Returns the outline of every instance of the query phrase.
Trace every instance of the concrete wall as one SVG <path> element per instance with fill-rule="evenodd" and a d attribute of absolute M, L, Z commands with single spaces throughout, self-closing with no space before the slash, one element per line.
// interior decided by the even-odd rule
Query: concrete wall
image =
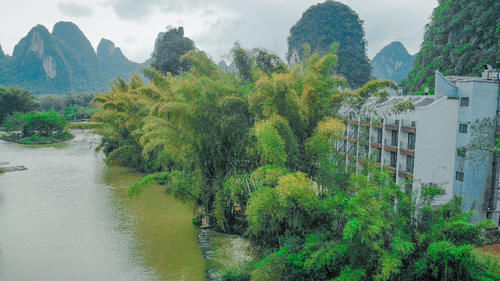
<path fill-rule="evenodd" d="M 420 188 L 429 184 L 436 184 L 440 186 L 444 189 L 444 194 L 436 200 L 435 204 L 444 204 L 453 197 L 454 166 L 454 162 L 456 150 L 456 140 L 458 113 L 458 100 L 442 97 L 433 104 L 417 109 L 411 119 L 418 120 L 416 132 L 414 175 L 414 187 Z"/>
<path fill-rule="evenodd" d="M 475 221 L 486 218 L 486 213 L 491 189 L 493 182 L 492 168 L 493 154 L 487 152 L 475 150 L 469 150 L 466 158 L 456 157 L 455 166 L 455 171 L 460 171 L 464 173 L 464 182 L 455 180 L 454 185 L 454 194 L 464 197 L 464 202 L 463 207 L 465 211 L 474 211 L 476 214 L 474 218 Z M 459 120 L 458 124 L 468 124 L 468 133 L 464 134 L 457 131 L 457 148 L 463 147 L 469 145 L 471 141 L 471 125 L 477 120 L 488 118 L 495 120 L 497 112 L 497 106 L 499 101 L 498 92 L 499 83 L 495 83 L 479 81 L 457 81 L 458 94 L 458 98 L 469 97 L 469 107 L 459 107 Z M 495 140 L 493 134 L 488 141 L 493 145 Z"/>
<path fill-rule="evenodd" d="M 449 81 L 445 78 L 445 76 L 438 71 L 436 71 L 435 78 L 435 96 L 439 97 L 443 96 L 447 96 L 456 97 L 457 95 L 457 88 Z"/>

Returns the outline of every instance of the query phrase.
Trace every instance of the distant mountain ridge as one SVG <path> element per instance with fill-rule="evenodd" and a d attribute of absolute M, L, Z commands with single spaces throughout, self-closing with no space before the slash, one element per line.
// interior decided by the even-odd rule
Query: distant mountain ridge
<path fill-rule="evenodd" d="M 412 68 L 415 57 L 409 54 L 407 50 L 402 43 L 398 42 L 392 42 L 381 50 L 374 58 L 371 62 L 372 71 L 372 75 L 378 79 L 386 79 L 394 81 L 398 83 L 406 79 L 411 68 Z"/>
<path fill-rule="evenodd" d="M 48 93 L 57 94 L 105 91 L 109 89 L 114 79 L 119 76 L 127 80 L 131 77 L 133 72 L 138 72 L 140 67 L 138 63 L 129 61 L 123 54 L 120 49 L 115 47 L 111 41 L 104 39 L 100 42 L 96 52 L 87 38 L 76 24 L 69 22 L 59 22 L 54 25 L 52 33 L 42 25 L 35 26 L 29 32 L 15 47 L 12 56 L 6 56 L 0 49 L 0 85 L 7 86 L 16 86 L 28 89 L 36 93 Z"/>

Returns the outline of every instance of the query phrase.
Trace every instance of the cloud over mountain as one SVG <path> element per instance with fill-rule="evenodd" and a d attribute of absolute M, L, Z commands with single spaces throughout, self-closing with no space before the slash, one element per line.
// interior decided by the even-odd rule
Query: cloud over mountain
<path fill-rule="evenodd" d="M 64 15 L 77 18 L 80 17 L 89 17 L 93 15 L 93 11 L 90 7 L 79 4 L 75 2 L 61 2 L 59 3 L 58 4 L 58 8 L 60 12 Z"/>

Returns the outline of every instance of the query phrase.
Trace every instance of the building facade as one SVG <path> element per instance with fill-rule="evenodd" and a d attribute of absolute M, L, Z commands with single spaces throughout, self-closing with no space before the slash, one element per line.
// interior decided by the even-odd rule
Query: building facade
<path fill-rule="evenodd" d="M 335 148 L 346 157 L 346 161 L 358 165 L 371 156 L 373 161 L 388 169 L 396 182 L 408 191 L 419 196 L 422 187 L 430 185 L 439 185 L 445 192 L 433 203 L 437 205 L 446 203 L 455 196 L 463 196 L 463 210 L 475 212 L 474 221 L 489 218 L 500 224 L 499 157 L 493 151 L 496 133 L 500 127 L 500 102 L 499 97 L 500 83 L 498 73 L 491 70 L 481 78 L 473 77 L 446 77 L 437 71 L 435 78 L 435 96 L 399 96 L 396 92 L 389 96 L 369 98 L 361 107 L 343 106 L 341 112 L 347 122 L 347 131 Z"/>

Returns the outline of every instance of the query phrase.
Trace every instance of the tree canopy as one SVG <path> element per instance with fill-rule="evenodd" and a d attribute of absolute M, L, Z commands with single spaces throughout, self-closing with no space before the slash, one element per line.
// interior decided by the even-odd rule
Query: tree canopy
<path fill-rule="evenodd" d="M 27 90 L 22 89 L 18 88 L 6 88 L 0 87 L 0 125 L 4 120 L 4 119 L 10 115 L 15 112 L 26 112 L 34 110 L 37 106 L 34 97 L 33 93 Z"/>
<path fill-rule="evenodd" d="M 21 113 L 18 112 L 8 118 L 3 124 L 6 131 L 12 131 L 12 134 L 0 135 L 0 138 L 9 141 L 25 144 L 47 144 L 64 141 L 72 138 L 74 136 L 69 132 L 64 130 L 67 123 L 67 120 L 60 114 L 52 110 L 53 111 Z"/>

